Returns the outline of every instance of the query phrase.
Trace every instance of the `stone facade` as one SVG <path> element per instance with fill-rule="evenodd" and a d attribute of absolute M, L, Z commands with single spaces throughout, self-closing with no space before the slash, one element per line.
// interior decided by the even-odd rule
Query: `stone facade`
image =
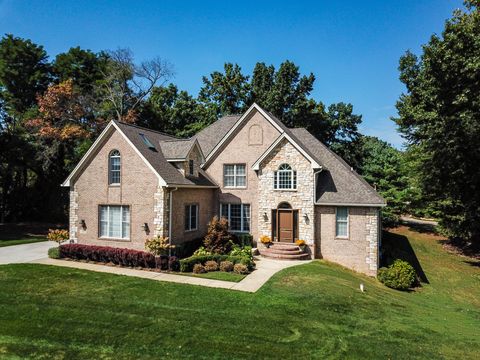
<path fill-rule="evenodd" d="M 276 209 L 281 202 L 287 202 L 291 205 L 292 209 L 299 209 L 299 214 L 298 219 L 299 239 L 305 240 L 308 245 L 314 245 L 315 232 L 315 219 L 313 199 L 314 193 L 314 175 L 309 160 L 304 157 L 291 143 L 284 139 L 277 146 L 262 162 L 258 174 L 258 211 L 257 215 L 259 231 L 259 236 L 264 235 L 271 236 L 272 219 L 270 219 L 272 209 Z M 274 190 L 274 172 L 283 164 L 289 164 L 297 174 L 297 190 Z M 264 213 L 268 215 L 264 219 Z"/>
<path fill-rule="evenodd" d="M 77 240 L 77 234 L 79 223 L 78 225 L 79 220 L 78 215 L 78 194 L 77 187 L 73 186 L 69 193 L 69 234 L 70 240 L 76 242 Z"/>
<path fill-rule="evenodd" d="M 169 210 L 169 205 L 168 207 L 169 199 L 169 193 L 163 186 L 158 186 L 157 190 L 154 194 L 154 218 L 153 222 L 154 226 L 154 236 L 161 236 L 165 237 L 168 236 Z"/>
<path fill-rule="evenodd" d="M 336 238 L 335 229 L 336 224 L 335 207 L 329 206 L 315 206 L 316 220 L 316 257 L 320 257 L 340 264 L 356 271 L 375 276 L 378 265 L 378 242 L 379 214 L 378 209 L 365 207 L 349 207 L 348 238 Z"/>

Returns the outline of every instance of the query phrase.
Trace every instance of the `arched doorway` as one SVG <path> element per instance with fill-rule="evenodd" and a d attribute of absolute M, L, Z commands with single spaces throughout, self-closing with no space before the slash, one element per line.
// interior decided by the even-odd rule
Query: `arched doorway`
<path fill-rule="evenodd" d="M 272 237 L 275 241 L 284 242 L 293 242 L 298 239 L 298 210 L 294 210 L 291 205 L 287 202 L 280 202 L 277 207 L 277 209 L 272 210 Z"/>

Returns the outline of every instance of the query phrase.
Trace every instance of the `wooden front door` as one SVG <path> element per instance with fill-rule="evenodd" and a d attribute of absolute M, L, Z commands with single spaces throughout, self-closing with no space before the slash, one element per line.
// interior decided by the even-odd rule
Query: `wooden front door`
<path fill-rule="evenodd" d="M 280 242 L 294 242 L 294 227 L 293 210 L 278 210 L 278 238 Z"/>

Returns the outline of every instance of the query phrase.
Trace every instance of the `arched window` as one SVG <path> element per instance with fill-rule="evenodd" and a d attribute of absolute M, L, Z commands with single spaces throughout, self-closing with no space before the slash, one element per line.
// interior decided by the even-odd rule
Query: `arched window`
<path fill-rule="evenodd" d="M 297 178 L 296 171 L 292 169 L 292 167 L 288 164 L 282 164 L 274 174 L 274 189 L 287 190 L 297 189 Z"/>
<path fill-rule="evenodd" d="M 117 150 L 113 150 L 110 152 L 109 159 L 109 183 L 110 185 L 115 184 L 120 184 L 121 176 L 121 159 L 120 152 Z"/>

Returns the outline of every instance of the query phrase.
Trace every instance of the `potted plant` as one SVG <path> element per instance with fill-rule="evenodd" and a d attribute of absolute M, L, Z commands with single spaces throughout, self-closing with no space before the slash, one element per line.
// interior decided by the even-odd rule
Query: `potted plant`
<path fill-rule="evenodd" d="M 305 240 L 299 239 L 295 241 L 295 244 L 303 251 L 305 250 L 306 244 Z"/>
<path fill-rule="evenodd" d="M 268 248 L 272 245 L 272 241 L 270 237 L 265 235 L 262 235 L 260 238 L 260 242 Z"/>

